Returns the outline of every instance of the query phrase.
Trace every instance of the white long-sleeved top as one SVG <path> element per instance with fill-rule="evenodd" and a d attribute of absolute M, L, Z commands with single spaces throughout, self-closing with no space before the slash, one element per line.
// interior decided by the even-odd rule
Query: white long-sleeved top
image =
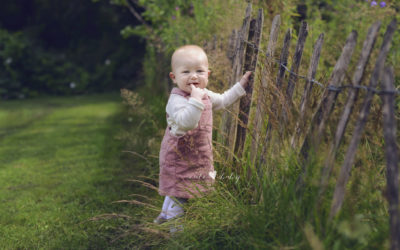
<path fill-rule="evenodd" d="M 197 127 L 199 121 L 203 110 L 204 110 L 204 104 L 196 99 L 191 97 L 188 99 L 180 95 L 175 94 L 171 94 L 168 101 L 166 108 L 167 115 L 167 122 L 169 127 L 171 128 L 170 133 L 176 136 L 182 136 L 188 131 Z M 205 88 L 206 93 L 210 98 L 212 105 L 213 110 L 216 110 L 228 107 L 241 97 L 246 94 L 244 89 L 239 82 L 238 82 L 228 90 L 221 94 L 213 92 Z"/>

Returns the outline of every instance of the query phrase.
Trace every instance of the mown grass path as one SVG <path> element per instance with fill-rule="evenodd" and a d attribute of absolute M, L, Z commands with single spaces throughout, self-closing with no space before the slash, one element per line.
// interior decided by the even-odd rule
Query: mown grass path
<path fill-rule="evenodd" d="M 122 164 L 120 155 L 122 148 L 121 142 L 114 138 L 121 128 L 122 110 L 120 97 L 116 94 L 55 98 L 4 102 L 0 104 L 0 249 L 74 249 L 103 248 L 108 245 L 112 231 L 112 225 L 89 221 L 93 217 L 104 213 L 121 212 L 129 212 L 132 207 L 112 203 L 113 201 L 126 198 L 132 191 L 132 186 L 125 180 L 133 175 L 133 170 Z"/>

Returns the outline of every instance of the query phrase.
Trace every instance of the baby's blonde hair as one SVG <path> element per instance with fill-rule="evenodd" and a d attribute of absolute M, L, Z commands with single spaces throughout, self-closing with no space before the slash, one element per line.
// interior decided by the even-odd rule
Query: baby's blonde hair
<path fill-rule="evenodd" d="M 176 58 L 176 57 L 182 53 L 189 53 L 193 51 L 201 52 L 203 54 L 208 66 L 208 59 L 207 55 L 204 50 L 200 46 L 194 45 L 184 45 L 182 46 L 177 48 L 172 55 L 171 60 L 171 69 L 174 70 L 174 66 Z"/>

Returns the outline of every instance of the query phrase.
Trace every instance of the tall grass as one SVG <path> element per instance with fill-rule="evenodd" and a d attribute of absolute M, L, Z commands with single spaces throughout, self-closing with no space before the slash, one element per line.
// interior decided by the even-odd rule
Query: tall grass
<path fill-rule="evenodd" d="M 303 175 L 303 170 L 297 158 L 297 152 L 290 149 L 289 141 L 281 141 L 281 136 L 277 132 L 271 140 L 274 144 L 269 147 L 266 164 L 256 166 L 252 165 L 244 159 L 235 164 L 226 162 L 222 157 L 227 152 L 217 152 L 223 148 L 215 147 L 217 178 L 214 192 L 207 196 L 190 200 L 185 207 L 186 212 L 184 217 L 161 225 L 151 223 L 160 211 L 163 199 L 156 194 L 158 168 L 156 159 L 147 156 L 154 164 L 154 168 L 150 168 L 148 178 L 140 177 L 144 186 L 150 187 L 153 193 L 148 196 L 135 196 L 130 202 L 143 208 L 139 216 L 135 218 L 125 236 L 130 239 L 130 244 L 139 247 L 157 247 L 169 249 L 185 248 L 204 249 L 258 248 L 301 249 L 379 249 L 388 247 L 388 222 L 387 205 L 383 195 L 385 187 L 384 165 L 381 148 L 374 144 L 380 135 L 366 137 L 359 149 L 358 158 L 347 192 L 345 203 L 339 216 L 330 221 L 328 216 L 338 169 L 343 152 L 338 153 L 337 163 L 325 193 L 320 196 L 320 172 L 323 165 L 326 142 L 323 143 L 319 150 L 311 154 L 306 168 L 308 173 L 304 178 L 304 187 L 298 189 L 298 178 Z M 170 228 L 176 225 L 184 225 L 184 231 L 173 234 L 169 233 Z M 254 172 L 249 179 L 246 168 L 262 168 L 262 172 Z M 157 152 L 156 146 L 153 152 Z"/>
<path fill-rule="evenodd" d="M 284 131 L 280 131 L 279 117 L 271 112 L 270 102 L 266 103 L 267 119 L 264 124 L 271 123 L 273 134 L 265 154 L 266 162 L 261 164 L 258 158 L 255 164 L 250 163 L 247 150 L 242 159 L 236 159 L 236 163 L 226 161 L 226 149 L 217 140 L 214 145 L 215 166 L 218 173 L 214 192 L 206 197 L 192 199 L 185 207 L 186 212 L 184 217 L 161 225 L 155 225 L 150 222 L 161 210 L 162 198 L 155 193 L 147 197 L 135 197 L 135 204 L 140 204 L 143 208 L 140 217 L 136 218 L 126 235 L 136 247 L 212 249 L 251 248 L 284 249 L 384 249 L 389 247 L 389 228 L 387 206 L 385 195 L 385 165 L 382 149 L 383 145 L 380 121 L 381 114 L 379 98 L 376 96 L 365 134 L 359 147 L 355 164 L 346 192 L 346 199 L 338 216 L 330 220 L 329 215 L 332 197 L 341 162 L 354 125 L 355 114 L 349 124 L 343 143 L 336 157 L 336 162 L 325 193 L 321 194 L 320 178 L 325 154 L 335 130 L 341 109 L 335 109 L 328 122 L 325 135 L 319 147 L 310 152 L 309 160 L 304 167 L 298 158 L 298 149 L 292 149 L 289 145 L 290 136 L 298 115 L 295 110 L 290 116 Z M 364 1 L 341 1 L 330 21 L 324 21 L 315 16 L 321 15 L 322 9 L 309 7 L 317 13 L 309 16 L 310 35 L 306 47 L 299 74 L 306 75 L 313 44 L 321 31 L 326 33 L 317 81 L 326 83 L 339 55 L 349 30 L 355 28 L 359 30 L 358 48 L 353 57 L 349 73 L 353 71 L 367 29 L 374 19 L 382 19 L 384 24 L 381 29 L 382 33 L 387 22 L 396 14 L 393 9 L 369 9 Z M 210 89 L 220 91 L 229 85 L 230 64 L 225 57 L 225 50 L 218 47 L 210 52 L 210 62 L 213 72 L 210 83 Z M 271 20 L 284 5 L 292 12 L 297 1 L 273 1 L 270 5 L 260 1 L 255 1 L 253 8 L 263 7 L 266 13 L 263 48 L 265 48 Z M 157 186 L 157 143 L 155 143 L 147 156 L 154 164 L 148 183 Z M 282 41 L 284 32 L 295 23 L 294 14 L 283 12 L 281 35 L 278 41 Z M 278 102 L 280 108 L 284 102 L 281 97 L 285 95 L 270 86 L 266 100 Z M 308 120 L 319 102 L 322 90 L 314 88 L 307 118 Z M 294 99 L 294 106 L 298 105 L 305 81 L 299 80 Z M 392 50 L 395 54 L 390 57 L 390 62 L 396 65 L 399 39 L 395 37 Z M 184 231 L 173 234 L 169 234 L 170 227 L 182 223 Z M 160 126 L 151 138 L 160 142 L 164 127 Z M 366 85 L 374 63 L 370 63 L 365 74 L 364 85 Z M 161 102 L 157 102 L 159 106 L 153 109 L 160 116 L 165 107 Z M 215 135 L 222 132 L 218 130 L 219 114 L 215 114 Z M 345 94 L 338 98 L 336 107 L 340 108 L 345 100 Z M 269 81 L 273 84 L 277 69 L 270 71 Z M 257 74 L 261 73 L 264 59 L 262 55 L 260 61 Z M 344 22 L 340 10 L 348 16 L 349 23 Z M 377 54 L 376 49 L 369 62 L 375 62 Z M 304 184 L 299 189 L 298 180 L 304 177 Z M 253 169 L 251 177 L 247 176 L 247 169 Z M 351 3 L 359 9 L 350 11 Z M 225 41 L 229 33 L 225 31 L 222 41 Z M 254 132 L 249 128 L 249 141 Z M 378 40 L 375 48 L 379 48 L 382 40 Z M 357 105 L 359 107 L 363 96 L 362 92 Z M 264 146 L 265 141 L 261 140 L 260 147 Z M 279 45 L 275 55 L 279 56 Z M 292 41 L 291 52 L 295 45 Z M 336 29 L 335 23 L 341 26 Z M 258 74 L 255 80 L 260 81 Z M 310 6 L 312 1 L 306 1 Z M 236 12 L 243 13 L 243 9 Z"/>

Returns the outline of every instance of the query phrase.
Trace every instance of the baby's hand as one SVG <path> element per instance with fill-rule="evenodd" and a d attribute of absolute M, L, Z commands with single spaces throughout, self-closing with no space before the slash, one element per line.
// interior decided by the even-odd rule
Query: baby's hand
<path fill-rule="evenodd" d="M 201 103 L 202 98 L 205 96 L 206 92 L 202 89 L 196 87 L 192 84 L 190 85 L 192 90 L 191 91 L 191 97 L 196 99 L 200 101 Z"/>
<path fill-rule="evenodd" d="M 240 81 L 240 83 L 244 89 L 245 88 L 248 86 L 248 81 L 249 83 L 250 76 L 252 73 L 251 71 L 247 71 L 243 76 Z"/>

